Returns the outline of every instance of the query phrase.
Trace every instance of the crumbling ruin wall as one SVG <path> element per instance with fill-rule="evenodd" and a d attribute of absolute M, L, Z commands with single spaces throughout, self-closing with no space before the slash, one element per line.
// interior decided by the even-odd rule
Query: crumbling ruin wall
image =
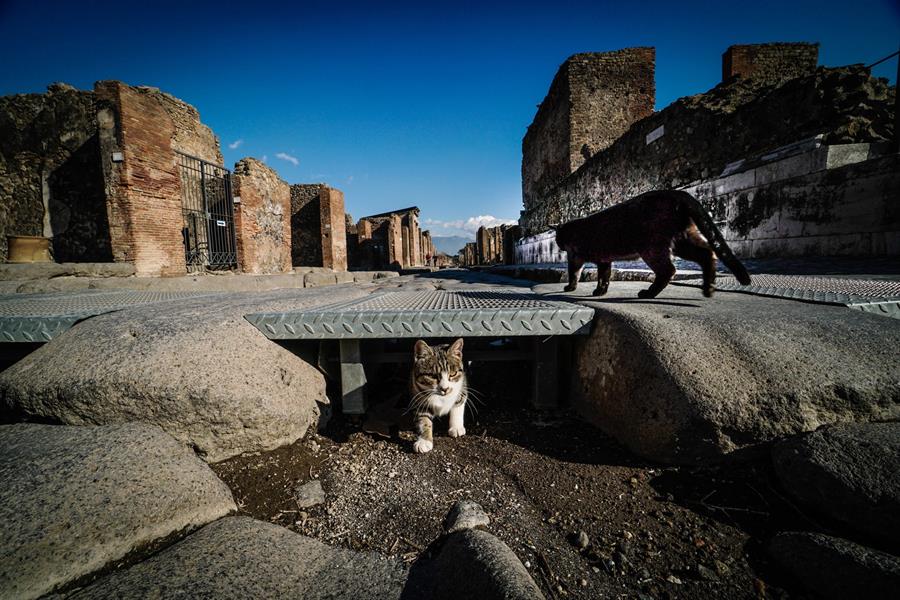
<path fill-rule="evenodd" d="M 65 84 L 49 85 L 47 94 L 24 94 L 0 97 L 0 262 L 7 259 L 6 235 L 51 236 L 53 257 L 58 262 L 100 262 L 112 260 L 106 202 L 94 105 L 94 94 L 90 91 L 81 91 Z"/>
<path fill-rule="evenodd" d="M 725 81 L 733 77 L 752 78 L 773 82 L 811 75 L 815 71 L 818 61 L 818 43 L 784 43 L 775 43 L 744 45 L 735 45 L 728 48 L 722 57 L 722 80 Z"/>
<path fill-rule="evenodd" d="M 313 266 L 330 268 L 341 271 L 347 270 L 347 246 L 343 192 L 323 184 L 291 184 L 292 261 L 295 266 Z"/>
<path fill-rule="evenodd" d="M 320 238 L 321 222 L 319 195 L 325 184 L 294 184 L 290 186 L 291 206 L 291 247 L 292 265 L 297 266 L 322 266 L 322 246 Z"/>
<path fill-rule="evenodd" d="M 573 172 L 595 153 L 608 147 L 635 122 L 653 113 L 655 99 L 655 84 L 654 80 L 655 50 L 647 47 L 625 49 L 613 52 L 576 54 L 567 59 L 560 67 L 523 140 L 523 157 L 522 168 L 523 196 L 526 209 L 542 198 L 544 194 Z"/>
<path fill-rule="evenodd" d="M 648 190 L 679 187 L 716 177 L 731 163 L 752 158 L 801 139 L 821 134 L 823 144 L 888 141 L 893 139 L 894 90 L 883 80 L 872 77 L 863 66 L 817 69 L 812 75 L 772 84 L 759 79 L 736 79 L 723 83 L 704 94 L 679 99 L 667 108 L 638 122 L 608 149 L 595 155 L 539 202 L 525 207 L 519 220 L 528 236 L 543 231 L 551 225 L 587 215 Z"/>
<path fill-rule="evenodd" d="M 291 226 L 290 222 L 291 198 L 290 186 L 278 177 L 275 171 L 263 163 L 253 158 L 245 158 L 235 164 L 232 181 L 234 195 L 239 196 L 242 201 L 235 208 L 235 228 L 239 261 L 242 271 L 247 273 L 264 274 L 287 272 L 292 269 L 291 250 Z"/>

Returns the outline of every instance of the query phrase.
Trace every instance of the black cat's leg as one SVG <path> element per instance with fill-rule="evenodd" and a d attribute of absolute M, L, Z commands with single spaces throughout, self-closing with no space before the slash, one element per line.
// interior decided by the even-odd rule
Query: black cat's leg
<path fill-rule="evenodd" d="M 676 243 L 672 253 L 682 258 L 699 264 L 703 273 L 703 285 L 702 289 L 704 297 L 711 297 L 715 291 L 716 269 L 716 258 L 714 252 L 707 246 L 697 245 L 688 241 L 681 241 Z M 706 243 L 701 240 L 704 245 Z"/>
<path fill-rule="evenodd" d="M 638 298 L 655 298 L 668 284 L 674 275 L 676 270 L 671 260 L 669 252 L 661 253 L 642 253 L 641 257 L 644 261 L 653 271 L 655 275 L 654 281 L 648 289 L 642 290 L 638 293 Z"/>
<path fill-rule="evenodd" d="M 417 453 L 427 453 L 433 449 L 433 425 L 431 416 L 426 414 L 417 414 L 415 418 L 415 427 L 417 435 L 417 439 L 414 444 L 414 451 Z"/>
<path fill-rule="evenodd" d="M 608 290 L 609 283 L 611 276 L 611 262 L 605 262 L 597 261 L 598 275 L 597 274 L 598 280 L 597 286 L 593 293 L 594 296 L 602 296 L 606 294 Z"/>
<path fill-rule="evenodd" d="M 564 289 L 567 292 L 574 291 L 576 288 L 581 275 L 582 270 L 585 260 L 576 256 L 572 252 L 568 252 L 568 282 Z"/>

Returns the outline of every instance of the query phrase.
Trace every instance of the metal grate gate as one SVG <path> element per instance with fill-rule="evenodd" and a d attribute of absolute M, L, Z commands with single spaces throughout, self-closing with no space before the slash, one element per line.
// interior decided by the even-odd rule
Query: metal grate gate
<path fill-rule="evenodd" d="M 228 269 L 237 267 L 237 256 L 234 223 L 234 215 L 230 173 L 228 169 L 179 152 L 180 162 L 180 171 L 182 188 L 183 236 L 188 271 L 198 271 L 206 269 Z"/>

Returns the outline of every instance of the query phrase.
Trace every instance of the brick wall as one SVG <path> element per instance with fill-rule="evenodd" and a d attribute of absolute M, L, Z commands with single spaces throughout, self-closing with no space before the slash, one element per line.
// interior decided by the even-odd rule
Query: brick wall
<path fill-rule="evenodd" d="M 325 186 L 320 192 L 319 200 L 320 204 L 321 240 L 322 245 L 323 267 L 329 268 L 339 271 L 346 271 L 348 266 L 347 253 L 347 247 L 343 192 L 339 190 Z"/>
<path fill-rule="evenodd" d="M 347 246 L 343 192 L 323 184 L 291 184 L 292 261 L 295 266 L 309 266 L 324 267 L 342 271 L 347 270 Z"/>
<path fill-rule="evenodd" d="M 810 75 L 814 72 L 818 63 L 818 43 L 770 43 L 769 44 L 735 45 L 728 48 L 722 56 L 722 80 L 725 81 L 733 77 L 756 78 L 772 82 Z"/>
<path fill-rule="evenodd" d="M 541 104 L 523 140 L 523 158 L 522 167 L 523 197 L 527 209 L 550 189 L 581 166 L 589 157 L 608 147 L 635 122 L 653 113 L 655 98 L 655 48 L 641 47 L 603 53 L 574 54 L 563 63 L 554 78 L 547 96 Z"/>
<path fill-rule="evenodd" d="M 278 177 L 275 171 L 263 163 L 253 158 L 245 158 L 235 164 L 232 181 L 233 195 L 241 197 L 241 203 L 235 207 L 235 228 L 240 269 L 245 273 L 262 274 L 288 272 L 292 269 L 291 252 L 291 228 L 290 224 L 291 196 L 290 186 Z"/>
<path fill-rule="evenodd" d="M 155 95 L 146 93 L 117 81 L 102 81 L 95 85 L 100 130 L 101 161 L 107 185 L 107 206 L 114 261 L 134 262 L 136 272 L 140 275 L 172 275 L 186 273 L 185 254 L 182 235 L 181 189 L 179 172 L 172 143 L 175 133 L 174 124 Z M 112 152 L 122 152 L 124 161 L 112 162 Z"/>

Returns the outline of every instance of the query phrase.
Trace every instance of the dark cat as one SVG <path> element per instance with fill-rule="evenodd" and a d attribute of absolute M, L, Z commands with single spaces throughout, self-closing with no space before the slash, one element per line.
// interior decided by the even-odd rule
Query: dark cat
<path fill-rule="evenodd" d="M 593 262 L 598 266 L 598 284 L 592 295 L 600 296 L 607 292 L 611 271 L 611 261 L 642 258 L 655 274 L 655 280 L 649 288 L 639 292 L 639 298 L 653 298 L 666 287 L 675 273 L 672 255 L 698 263 L 703 271 L 703 293 L 707 298 L 713 295 L 716 272 L 716 254 L 742 284 L 749 285 L 751 280 L 749 274 L 728 247 L 725 240 L 707 212 L 694 197 L 684 191 L 650 191 L 586 217 L 568 222 L 556 228 L 556 243 L 568 255 L 568 283 L 564 291 L 575 291 L 584 263 Z"/>

